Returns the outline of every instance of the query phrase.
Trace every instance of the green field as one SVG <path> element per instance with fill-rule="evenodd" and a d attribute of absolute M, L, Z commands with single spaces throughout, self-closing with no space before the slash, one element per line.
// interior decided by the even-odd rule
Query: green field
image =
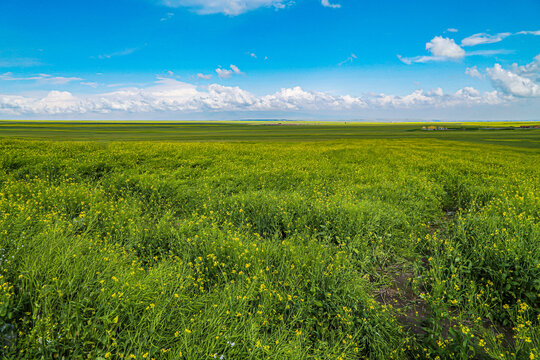
<path fill-rule="evenodd" d="M 286 121 L 216 122 L 93 122 L 11 121 L 0 121 L 0 137 L 39 140 L 120 141 L 179 141 L 183 142 L 190 141 L 314 141 L 344 139 L 415 139 L 422 138 L 489 143 L 526 147 L 540 147 L 540 129 L 483 130 L 487 128 L 530 126 L 539 126 L 540 122 L 523 122 L 503 123 L 499 122 L 481 123 L 436 123 L 435 125 L 448 127 L 450 131 L 422 131 L 423 123 L 405 123 L 397 124 L 346 122 L 322 123 Z"/>
<path fill-rule="evenodd" d="M 0 121 L 0 359 L 540 359 L 540 129 L 480 130 L 509 124 L 445 124 L 457 130 L 421 131 L 422 124 L 381 124 L 237 123 L 118 123 Z"/>

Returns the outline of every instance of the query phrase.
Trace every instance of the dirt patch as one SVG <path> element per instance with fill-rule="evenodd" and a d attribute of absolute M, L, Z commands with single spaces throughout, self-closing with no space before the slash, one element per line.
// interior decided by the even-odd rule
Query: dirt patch
<path fill-rule="evenodd" d="M 418 336 L 423 336 L 428 333 L 423 329 L 427 324 L 427 320 L 431 317 L 431 312 L 425 300 L 415 294 L 410 284 L 411 280 L 414 276 L 412 272 L 396 267 L 391 272 L 392 281 L 389 287 L 380 288 L 375 295 L 375 299 L 381 304 L 386 305 L 390 305 L 398 311 L 397 321 L 407 330 Z"/>

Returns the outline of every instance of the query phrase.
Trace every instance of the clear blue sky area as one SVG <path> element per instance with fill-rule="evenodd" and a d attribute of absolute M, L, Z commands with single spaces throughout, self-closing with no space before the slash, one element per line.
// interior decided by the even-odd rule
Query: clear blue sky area
<path fill-rule="evenodd" d="M 0 5 L 0 118 L 150 118 L 155 119 L 283 117 L 287 118 L 430 119 L 534 119 L 540 117 L 540 1 L 413 1 L 301 0 L 117 0 L 75 1 L 1 0 Z"/>

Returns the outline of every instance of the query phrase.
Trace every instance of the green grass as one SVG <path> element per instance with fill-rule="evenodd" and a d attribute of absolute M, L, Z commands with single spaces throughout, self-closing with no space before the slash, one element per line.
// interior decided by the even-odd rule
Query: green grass
<path fill-rule="evenodd" d="M 0 355 L 7 359 L 224 359 L 389 359 L 428 358 L 531 359 L 540 357 L 540 156 L 537 130 L 436 132 L 415 131 L 419 125 L 256 126 L 248 124 L 158 124 L 118 125 L 59 123 L 38 123 L 0 123 L 0 202 Z M 57 141 L 74 133 L 83 141 Z M 146 142 L 134 141 L 153 129 Z M 209 127 L 223 129 L 220 136 L 208 131 Z M 335 140 L 315 141 L 333 135 Z"/>
<path fill-rule="evenodd" d="M 422 138 L 456 141 L 499 144 L 522 147 L 540 147 L 540 129 L 506 130 L 479 130 L 486 127 L 533 125 L 539 125 L 539 122 L 513 123 L 439 123 L 435 125 L 457 129 L 450 131 L 421 131 L 422 123 L 380 124 L 374 123 L 367 124 L 350 122 L 328 123 L 291 122 L 284 121 L 262 122 L 82 122 L 26 121 L 0 121 L 0 136 L 20 139 L 69 141 L 178 141 L 182 142 L 191 141 L 312 141 L 343 139 L 424 139 Z"/>

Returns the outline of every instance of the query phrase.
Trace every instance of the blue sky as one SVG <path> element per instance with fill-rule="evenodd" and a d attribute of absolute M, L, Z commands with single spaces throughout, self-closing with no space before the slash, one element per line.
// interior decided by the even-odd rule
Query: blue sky
<path fill-rule="evenodd" d="M 540 5 L 539 1 L 448 1 L 258 0 L 106 0 L 82 1 L 1 0 L 0 5 L 0 118 L 145 119 L 227 119 L 260 118 L 321 119 L 437 119 L 450 120 L 483 119 L 540 119 Z"/>

